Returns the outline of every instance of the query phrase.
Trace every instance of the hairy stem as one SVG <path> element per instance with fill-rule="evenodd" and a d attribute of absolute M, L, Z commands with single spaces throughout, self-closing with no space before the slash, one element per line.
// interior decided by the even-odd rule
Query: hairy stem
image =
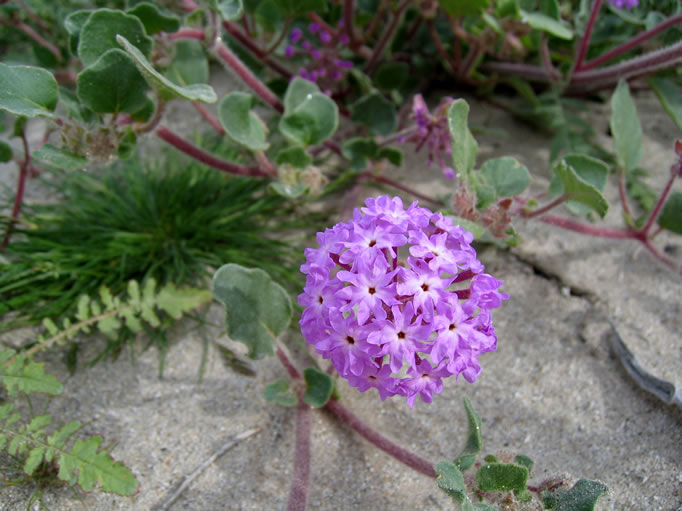
<path fill-rule="evenodd" d="M 581 68 L 584 61 L 589 44 L 593 28 L 603 1 L 604 0 L 594 0 L 594 2 L 588 23 L 585 30 L 585 33 L 581 40 L 573 71 L 579 71 Z"/>
<path fill-rule="evenodd" d="M 545 215 L 539 219 L 546 223 L 565 229 L 591 236 L 613 239 L 636 239 L 635 235 L 631 231 L 620 229 L 605 227 L 597 227 L 589 224 L 585 224 L 566 217 L 551 215 Z"/>
<path fill-rule="evenodd" d="M 203 163 L 213 168 L 233 174 L 244 176 L 259 177 L 269 177 L 264 171 L 257 167 L 248 167 L 230 162 L 220 159 L 198 147 L 192 144 L 182 137 L 165 127 L 161 126 L 155 132 L 157 136 L 194 159 Z"/>
<path fill-rule="evenodd" d="M 433 478 L 437 478 L 437 474 L 431 462 L 399 446 L 370 427 L 337 400 L 330 400 L 325 407 L 325 408 L 367 440 L 374 445 L 385 452 L 416 471 Z"/>
<path fill-rule="evenodd" d="M 223 28 L 248 51 L 260 60 L 260 61 L 285 78 L 289 79 L 293 75 L 290 71 L 271 58 L 262 48 L 257 45 L 252 37 L 244 33 L 241 27 L 233 22 L 223 21 Z M 245 20 L 245 16 L 241 18 Z"/>
<path fill-rule="evenodd" d="M 62 61 L 62 55 L 59 49 L 40 35 L 31 27 L 20 21 L 14 21 L 7 19 L 0 19 L 0 23 L 15 27 L 22 32 L 36 43 L 46 49 L 56 57 L 57 61 Z"/>
<path fill-rule="evenodd" d="M 564 195 L 561 196 L 545 205 L 534 210 L 526 212 L 521 213 L 523 217 L 528 219 L 536 217 L 541 215 L 565 202 L 568 198 Z"/>
<path fill-rule="evenodd" d="M 585 71 L 599 66 L 606 62 L 623 54 L 638 46 L 647 40 L 652 38 L 667 29 L 675 25 L 682 23 L 682 13 L 667 19 L 655 27 L 638 35 L 630 40 L 589 61 L 581 66 L 580 70 Z"/>
<path fill-rule="evenodd" d="M 294 457 L 294 472 L 291 485 L 287 507 L 287 511 L 305 511 L 306 507 L 309 481 L 311 454 L 311 434 L 312 414 L 310 406 L 303 401 L 303 393 L 299 391 L 299 401 L 296 411 L 296 435 Z"/>
<path fill-rule="evenodd" d="M 436 31 L 435 26 L 433 20 L 428 20 L 427 25 L 429 32 L 429 34 L 441 58 L 446 65 L 449 69 L 452 74 L 457 74 L 459 69 L 457 65 L 450 56 L 447 52 L 440 39 Z"/>
<path fill-rule="evenodd" d="M 0 248 L 0 252 L 5 250 L 9 242 L 13 230 L 14 224 L 18 217 L 20 212 L 25 188 L 25 184 L 30 166 L 31 162 L 31 155 L 25 130 L 22 130 L 21 137 L 24 150 L 24 160 L 20 165 L 17 188 L 14 203 L 10 220 L 8 224 L 7 229 Z"/>
<path fill-rule="evenodd" d="M 355 11 L 355 0 L 344 0 L 343 5 L 343 11 L 344 29 L 349 39 L 349 45 L 351 49 L 356 48 L 360 44 L 357 38 L 355 31 L 354 17 Z"/>
<path fill-rule="evenodd" d="M 382 35 L 374 49 L 371 57 L 365 67 L 365 72 L 370 75 L 374 70 L 379 62 L 386 48 L 392 39 L 396 30 L 402 19 L 406 9 L 412 0 L 404 0 L 396 9 L 393 14 L 393 19 Z"/>
<path fill-rule="evenodd" d="M 155 111 L 153 116 L 146 123 L 135 126 L 134 131 L 138 134 L 144 133 L 148 133 L 154 130 L 158 125 L 161 121 L 165 112 L 166 101 L 158 97 Z"/>
<path fill-rule="evenodd" d="M 194 39 L 202 41 L 206 40 L 205 39 L 205 33 L 203 30 L 188 28 L 184 28 L 174 33 L 166 34 L 166 39 L 170 41 L 180 39 Z"/>
<path fill-rule="evenodd" d="M 410 194 L 420 199 L 442 207 L 443 206 L 443 202 L 419 192 L 409 187 L 382 175 L 375 175 L 369 171 L 365 171 L 358 177 L 365 179 L 370 179 L 397 189 Z"/>
<path fill-rule="evenodd" d="M 639 232 L 645 237 L 646 237 L 650 229 L 654 223 L 660 212 L 671 190 L 673 184 L 677 176 L 675 172 L 671 172 L 669 179 L 665 186 L 649 216 L 649 217 L 646 223 Z"/>
<path fill-rule="evenodd" d="M 289 31 L 291 27 L 293 20 L 291 16 L 287 16 L 285 20 L 284 24 L 278 36 L 265 51 L 266 54 L 270 54 L 276 50 L 285 38 Z"/>
<path fill-rule="evenodd" d="M 253 91 L 257 95 L 267 104 L 271 106 L 280 113 L 284 112 L 284 107 L 282 103 L 279 99 L 263 82 L 259 80 L 243 62 L 221 41 L 217 40 L 212 50 L 215 54 L 248 85 Z"/>
<path fill-rule="evenodd" d="M 217 119 L 198 101 L 192 101 L 192 104 L 195 108 L 214 129 L 218 133 L 222 136 L 227 135 L 224 129 Z"/>

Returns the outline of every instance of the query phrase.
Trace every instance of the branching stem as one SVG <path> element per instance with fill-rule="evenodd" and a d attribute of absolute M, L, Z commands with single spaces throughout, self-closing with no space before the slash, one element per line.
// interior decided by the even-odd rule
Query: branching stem
<path fill-rule="evenodd" d="M 3 252 L 7 246 L 13 230 L 14 224 L 18 218 L 23 200 L 25 185 L 31 163 L 31 157 L 30 150 L 25 130 L 24 128 L 21 134 L 21 138 L 24 150 L 24 158 L 19 167 L 19 172 L 17 188 L 14 203 L 10 220 L 8 224 L 7 229 L 0 248 L 0 252 Z"/>

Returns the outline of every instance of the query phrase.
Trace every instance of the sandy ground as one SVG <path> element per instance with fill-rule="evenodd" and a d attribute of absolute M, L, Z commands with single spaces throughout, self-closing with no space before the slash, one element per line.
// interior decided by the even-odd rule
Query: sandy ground
<path fill-rule="evenodd" d="M 678 510 L 682 502 L 682 412 L 644 392 L 630 379 L 611 349 L 609 317 L 643 366 L 658 376 L 682 386 L 681 358 L 682 298 L 680 278 L 657 264 L 634 243 L 593 239 L 568 233 L 537 222 L 517 225 L 524 242 L 511 252 L 486 247 L 480 254 L 488 272 L 505 281 L 504 290 L 512 296 L 494 315 L 499 342 L 498 352 L 482 356 L 483 373 L 475 384 L 449 382 L 431 406 L 420 403 L 413 409 L 395 398 L 382 404 L 375 392 L 361 394 L 341 382 L 340 389 L 345 404 L 379 431 L 434 462 L 456 456 L 467 432 L 462 397 L 468 395 L 482 418 L 485 453 L 523 453 L 536 460 L 531 479 L 535 482 L 558 475 L 601 480 L 611 488 L 611 495 L 600 502 L 602 510 Z M 138 355 L 133 363 L 127 356 L 67 376 L 58 353 L 44 355 L 50 369 L 65 380 L 65 393 L 48 407 L 55 416 L 86 421 L 85 433 L 101 433 L 112 446 L 112 453 L 136 474 L 142 488 L 135 498 L 122 498 L 101 493 L 77 494 L 67 489 L 49 490 L 44 500 L 51 510 L 111 511 L 157 509 L 183 478 L 233 436 L 255 427 L 260 432 L 238 444 L 209 466 L 171 507 L 171 511 L 284 510 L 292 473 L 294 411 L 264 402 L 262 395 L 265 385 L 287 375 L 275 359 L 258 362 L 254 378 L 237 374 L 223 363 L 215 348 L 211 346 L 204 381 L 198 382 L 202 337 L 225 338 L 220 328 L 198 332 L 191 323 L 181 323 L 174 332 L 163 381 L 157 377 L 159 354 L 152 349 Z M 428 477 L 419 475 L 361 439 L 324 411 L 313 415 L 313 457 L 308 510 L 443 510 L 456 508 Z M 472 102 L 472 118 L 482 126 L 504 130 L 507 136 L 480 135 L 481 161 L 492 156 L 515 155 L 534 172 L 534 186 L 546 182 L 548 139 L 487 106 Z M 653 96 L 638 98 L 646 137 L 644 166 L 659 174 L 651 182 L 660 185 L 670 164 L 676 127 L 659 113 Z M 420 159 L 412 156 L 400 178 L 426 193 L 441 193 L 445 184 L 438 169 L 426 169 Z M 26 510 L 28 487 L 0 488 L 0 511 Z M 593 120 L 607 145 L 607 113 L 597 109 Z M 681 240 L 671 236 L 661 241 L 679 254 L 682 250 Z M 215 323 L 222 323 L 222 311 L 216 306 L 209 315 Z M 5 182 L 14 183 L 14 169 L 1 169 Z M 618 225 L 618 210 L 608 215 L 607 223 Z"/>

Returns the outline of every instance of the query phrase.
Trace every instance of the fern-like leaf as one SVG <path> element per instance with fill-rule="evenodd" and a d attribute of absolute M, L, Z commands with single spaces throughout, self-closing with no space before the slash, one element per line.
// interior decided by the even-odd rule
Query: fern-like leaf
<path fill-rule="evenodd" d="M 10 397 L 15 397 L 19 391 L 27 393 L 38 392 L 54 395 L 62 394 L 63 387 L 56 377 L 45 373 L 44 365 L 31 360 L 23 353 L 17 354 L 13 349 L 7 349 L 0 352 L 0 380 L 5 386 Z"/>

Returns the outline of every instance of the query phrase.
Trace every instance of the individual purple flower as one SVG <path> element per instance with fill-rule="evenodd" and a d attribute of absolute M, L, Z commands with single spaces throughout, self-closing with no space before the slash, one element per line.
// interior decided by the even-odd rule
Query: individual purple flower
<path fill-rule="evenodd" d="M 615 7 L 619 8 L 623 8 L 629 10 L 639 5 L 639 0 L 609 0 L 610 3 Z"/>
<path fill-rule="evenodd" d="M 442 391 L 444 378 L 461 375 L 469 382 L 475 381 L 481 370 L 478 355 L 497 349 L 497 337 L 493 327 L 491 309 L 497 308 L 509 296 L 499 291 L 502 282 L 483 272 L 484 268 L 471 245 L 474 237 L 447 217 L 418 206 L 416 202 L 405 208 L 400 198 L 383 196 L 368 199 L 363 208 L 354 210 L 353 219 L 317 234 L 319 248 L 305 250 L 306 262 L 300 268 L 306 275 L 306 285 L 298 301 L 304 308 L 300 323 L 303 335 L 322 357 L 330 360 L 340 375 L 361 392 L 376 388 L 382 400 L 395 395 L 406 397 L 411 407 L 418 396 L 425 402 L 431 402 L 433 395 Z M 408 255 L 406 261 L 399 261 L 400 254 Z"/>
<path fill-rule="evenodd" d="M 454 100 L 449 97 L 443 98 L 437 108 L 431 113 L 422 96 L 418 94 L 413 97 L 412 116 L 416 124 L 416 128 L 413 133 L 405 138 L 406 141 L 416 144 L 416 152 L 420 151 L 424 145 L 427 149 L 427 165 L 431 164 L 435 159 L 438 163 L 446 179 L 453 179 L 456 174 L 454 169 L 445 163 L 446 159 L 450 159 L 452 148 L 452 143 L 448 124 L 447 111 Z"/>

